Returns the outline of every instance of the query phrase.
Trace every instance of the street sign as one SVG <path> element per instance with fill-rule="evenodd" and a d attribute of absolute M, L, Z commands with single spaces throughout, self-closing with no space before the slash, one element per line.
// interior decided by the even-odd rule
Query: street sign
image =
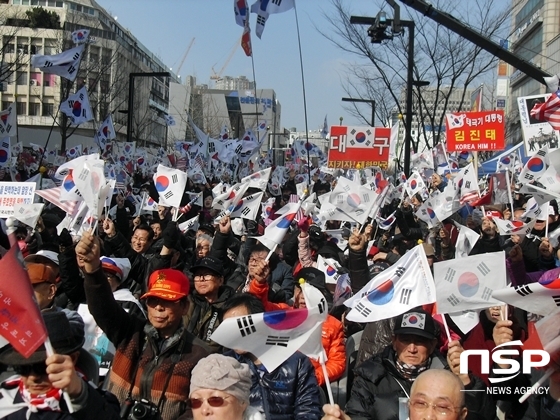
<path fill-rule="evenodd" d="M 351 169 L 373 167 L 387 168 L 389 159 L 389 143 L 391 135 L 391 129 L 383 127 L 332 126 L 330 132 L 330 141 L 328 153 L 328 167 L 339 169 Z"/>
<path fill-rule="evenodd" d="M 504 150 L 505 146 L 505 121 L 503 109 L 494 111 L 464 112 L 450 113 L 446 114 L 446 130 L 447 152 L 464 151 L 495 151 Z"/>

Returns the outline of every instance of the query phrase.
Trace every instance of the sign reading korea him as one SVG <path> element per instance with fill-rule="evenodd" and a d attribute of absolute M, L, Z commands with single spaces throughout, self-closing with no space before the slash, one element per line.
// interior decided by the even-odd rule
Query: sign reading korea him
<path fill-rule="evenodd" d="M 462 151 L 495 151 L 504 150 L 505 146 L 505 122 L 504 113 L 501 109 L 494 111 L 466 112 L 450 113 L 446 114 L 446 128 L 447 152 Z"/>
<path fill-rule="evenodd" d="M 330 141 L 328 153 L 328 168 L 349 169 L 373 167 L 387 168 L 389 159 L 389 143 L 392 129 L 380 127 L 331 126 L 330 135 Z"/>

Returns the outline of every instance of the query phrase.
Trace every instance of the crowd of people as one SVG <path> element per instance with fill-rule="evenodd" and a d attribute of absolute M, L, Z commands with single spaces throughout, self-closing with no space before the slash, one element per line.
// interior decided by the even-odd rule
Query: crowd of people
<path fill-rule="evenodd" d="M 460 370 L 461 353 L 469 349 L 488 349 L 528 337 L 536 316 L 518 308 L 495 306 L 480 311 L 480 322 L 466 334 L 445 315 L 450 334 L 445 334 L 441 315 L 430 305 L 413 308 L 398 316 L 364 324 L 346 320 L 349 309 L 332 299 L 336 289 L 316 263 L 319 257 L 336 261 L 338 273 L 347 275 L 355 295 L 374 277 L 394 265 L 420 242 L 430 264 L 454 259 L 457 239 L 456 221 L 480 234 L 470 255 L 500 251 L 506 252 L 509 279 L 515 286 L 537 281 L 541 275 L 558 275 L 560 252 L 545 235 L 560 226 L 558 203 L 550 201 L 545 220 L 537 220 L 530 234 L 502 236 L 493 217 L 519 221 L 530 197 L 514 192 L 512 205 L 486 205 L 484 210 L 467 206 L 431 228 L 414 215 L 426 197 L 421 194 L 388 203 L 379 210 L 384 218 L 394 213 L 395 224 L 387 230 L 378 228 L 376 219 L 369 219 L 363 229 L 352 221 L 328 220 L 322 229 L 306 214 L 293 221 L 281 244 L 271 252 L 262 236 L 266 226 L 280 216 L 279 210 L 298 194 L 293 171 L 287 171 L 286 180 L 276 195 L 267 190 L 262 202 L 273 199 L 270 210 L 252 220 L 235 220 L 213 207 L 213 185 L 188 183 L 188 191 L 202 193 L 203 206 L 190 203 L 181 209 L 185 218 L 199 217 L 197 230 L 181 231 L 173 213 L 179 210 L 160 205 L 157 212 L 142 215 L 123 192 L 116 192 L 112 199 L 113 217 L 105 215 L 95 228 L 77 236 L 66 229 L 57 230 L 66 213 L 48 203 L 35 227 L 19 225 L 13 233 L 5 226 L 0 235 L 2 252 L 10 248 L 9 233 L 16 236 L 55 354 L 48 356 L 43 346 L 26 360 L 9 344 L 0 349 L 0 362 L 4 369 L 0 403 L 0 417 L 8 419 L 190 419 L 242 420 L 363 419 L 378 420 L 431 419 L 560 419 L 560 367 L 554 357 L 549 368 L 556 369 L 546 383 L 547 392 L 519 403 L 519 395 L 491 391 L 493 373 L 484 373 L 480 362 L 471 357 L 468 374 Z M 329 313 L 322 327 L 321 342 L 327 358 L 322 362 L 296 351 L 272 371 L 268 370 L 256 354 L 222 346 L 211 338 L 223 320 L 273 311 L 307 308 L 308 303 L 302 291 L 302 281 L 318 289 L 328 304 Z M 307 194 L 315 193 L 317 207 L 338 181 L 334 175 L 316 176 Z M 537 370 L 499 383 L 505 388 L 529 388 L 544 373 Z M 346 401 L 329 402 L 329 391 L 344 376 Z M 154 195 L 153 184 L 139 176 L 132 187 Z M 436 174 L 427 182 L 430 190 L 440 190 L 448 180 Z M 346 344 L 347 338 L 361 336 L 357 354 Z M 339 228 L 347 247 L 325 232 Z"/>

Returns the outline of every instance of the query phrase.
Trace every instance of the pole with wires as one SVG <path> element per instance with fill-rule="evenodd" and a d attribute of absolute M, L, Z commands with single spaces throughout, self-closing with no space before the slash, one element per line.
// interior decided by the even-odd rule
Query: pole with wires
<path fill-rule="evenodd" d="M 296 24 L 298 43 L 300 63 L 301 74 L 302 84 L 303 100 L 304 112 L 305 125 L 306 139 L 307 161 L 308 176 L 307 178 L 308 186 L 308 190 L 310 187 L 311 178 L 310 159 L 310 147 L 308 135 L 309 132 L 308 127 L 308 121 L 306 99 L 306 94 L 304 72 L 302 53 L 300 32 L 298 16 L 297 12 L 297 8 L 294 0 L 294 8 Z"/>

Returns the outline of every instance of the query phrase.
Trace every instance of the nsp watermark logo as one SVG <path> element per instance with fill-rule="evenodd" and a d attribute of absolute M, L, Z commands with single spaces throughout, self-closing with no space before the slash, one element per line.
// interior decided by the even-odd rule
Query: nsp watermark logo
<path fill-rule="evenodd" d="M 484 349 L 478 349 L 464 350 L 460 356 L 460 374 L 467 374 L 469 370 L 468 365 L 469 356 L 479 356 L 481 359 L 481 374 L 490 375 L 491 370 L 494 375 L 500 375 L 500 377 L 495 377 L 489 376 L 489 381 L 493 384 L 507 381 L 516 377 L 521 373 L 526 374 L 532 373 L 530 369 L 547 366 L 550 361 L 550 357 L 549 353 L 543 350 L 535 350 L 529 349 L 521 351 L 512 347 L 521 347 L 523 343 L 519 340 L 507 342 L 497 346 L 491 351 Z M 499 365 L 505 365 L 509 366 L 508 368 L 498 367 L 490 368 L 490 360 Z M 521 363 L 516 358 L 521 355 Z"/>

